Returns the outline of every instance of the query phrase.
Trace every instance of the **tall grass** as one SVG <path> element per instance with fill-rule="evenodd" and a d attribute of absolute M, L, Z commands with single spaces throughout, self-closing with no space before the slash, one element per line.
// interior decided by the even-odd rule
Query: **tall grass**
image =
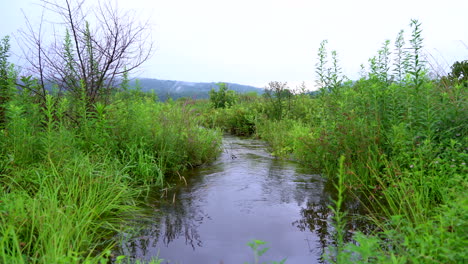
<path fill-rule="evenodd" d="M 219 150 L 221 135 L 219 131 L 202 127 L 201 122 L 190 105 L 177 103 L 163 105 L 155 100 L 154 95 L 134 92 L 124 92 L 115 94 L 111 104 L 97 103 L 91 107 L 81 106 L 77 98 L 59 97 L 49 93 L 42 104 L 35 101 L 35 97 L 26 90 L 13 95 L 5 105 L 5 121 L 1 126 L 0 149 L 0 247 L 0 263 L 106 263 L 109 259 L 112 248 L 117 242 L 115 234 L 125 228 L 125 221 L 140 215 L 137 202 L 150 186 L 165 187 L 165 179 L 191 166 L 197 166 L 216 157 Z"/>
<path fill-rule="evenodd" d="M 118 170 L 109 166 L 111 163 L 108 157 L 103 157 L 100 164 L 93 163 L 88 156 L 75 155 L 72 160 L 68 161 L 60 167 L 46 164 L 39 165 L 35 168 L 27 168 L 13 172 L 12 179 L 30 176 L 29 182 L 24 182 L 19 186 L 15 186 L 17 182 L 10 183 L 11 191 L 2 195 L 2 248 L 1 257 L 5 263 L 74 263 L 87 259 L 99 258 L 101 249 L 95 250 L 106 238 L 109 244 L 103 244 L 103 248 L 112 246 L 111 238 L 114 232 L 119 229 L 124 218 L 128 213 L 135 212 L 134 199 L 138 194 L 138 190 L 130 188 L 126 182 L 117 174 Z M 10 255 L 7 250 L 15 249 L 15 254 Z M 31 181 L 36 185 L 33 191 L 30 187 Z"/>
<path fill-rule="evenodd" d="M 343 83 L 329 78 L 340 76 L 339 80 L 343 80 L 336 65 L 336 53 L 332 54 L 334 64 L 328 66 L 325 42 L 320 45 L 317 72 L 321 87 L 320 92 L 309 96 L 305 94 L 293 95 L 282 101 L 276 97 L 261 98 L 254 102 L 240 100 L 221 114 L 225 118 L 226 114 L 239 108 L 254 122 L 255 135 L 268 141 L 273 154 L 279 157 L 295 159 L 322 172 L 324 176 L 334 181 L 344 180 L 339 186 L 344 186 L 357 197 L 368 210 L 368 217 L 376 227 L 374 232 L 366 235 L 358 232 L 351 242 L 341 246 L 334 259 L 352 263 L 462 263 L 468 260 L 464 249 L 467 245 L 468 211 L 466 195 L 468 151 L 468 103 L 466 80 L 452 80 L 450 74 L 441 80 L 430 79 L 422 52 L 423 44 L 421 25 L 417 20 L 412 20 L 409 46 L 405 46 L 404 31 L 399 32 L 395 46 L 396 55 L 392 63 L 389 41 L 385 41 L 375 57 L 370 59 L 369 72 L 364 72 L 359 81 Z M 340 213 L 339 203 L 335 204 L 335 219 Z M 270 114 L 281 108 L 281 116 Z M 334 76 L 328 68 L 337 70 Z M 340 163 L 340 157 L 344 157 L 344 162 Z"/>
<path fill-rule="evenodd" d="M 429 80 L 422 54 L 422 30 L 418 21 L 411 20 L 410 47 L 405 47 L 403 32 L 399 33 L 395 47 L 397 56 L 391 65 L 390 42 L 386 40 L 375 57 L 370 59 L 369 72 L 356 82 L 345 82 L 339 67 L 336 52 L 332 53 L 332 66 L 328 65 L 325 42 L 320 46 L 318 68 L 320 93 L 291 92 L 287 84 L 272 82 L 270 91 L 261 96 L 251 94 L 242 96 L 226 91 L 232 100 L 220 107 L 213 108 L 205 101 L 182 100 L 163 104 L 156 102 L 156 95 L 134 90 L 114 93 L 111 103 L 99 102 L 89 106 L 84 98 L 48 94 L 40 100 L 26 88 L 34 81 L 27 81 L 23 91 L 2 93 L 15 90 L 12 74 L 0 83 L 2 90 L 0 133 L 0 263 L 105 263 L 110 256 L 109 252 L 116 242 L 114 234 L 124 227 L 125 218 L 139 216 L 136 200 L 151 186 L 164 187 L 167 178 L 189 167 L 197 166 L 214 158 L 218 154 L 221 136 L 219 128 L 240 135 L 255 135 L 269 142 L 272 153 L 278 157 L 295 159 L 321 172 L 337 184 L 339 194 L 334 207 L 335 226 L 338 244 L 332 260 L 337 262 L 370 263 L 466 263 L 468 201 L 466 197 L 468 150 L 468 120 L 466 80 Z M 368 234 L 357 232 L 350 242 L 343 241 L 345 214 L 341 209 L 344 193 L 354 193 L 368 210 L 368 216 L 376 228 Z"/>

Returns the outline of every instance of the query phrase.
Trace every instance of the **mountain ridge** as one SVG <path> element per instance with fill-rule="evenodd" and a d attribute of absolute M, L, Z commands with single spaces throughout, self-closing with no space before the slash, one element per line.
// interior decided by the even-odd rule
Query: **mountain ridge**
<path fill-rule="evenodd" d="M 194 82 L 171 80 L 164 80 L 152 78 L 138 78 L 130 81 L 130 85 L 134 87 L 138 84 L 142 91 L 148 92 L 153 90 L 161 101 L 166 101 L 169 97 L 175 100 L 182 97 L 190 97 L 196 99 L 205 99 L 209 98 L 209 92 L 213 89 L 218 90 L 217 82 Z M 262 94 L 264 89 L 253 86 L 226 82 L 228 88 L 239 93 L 256 92 Z"/>

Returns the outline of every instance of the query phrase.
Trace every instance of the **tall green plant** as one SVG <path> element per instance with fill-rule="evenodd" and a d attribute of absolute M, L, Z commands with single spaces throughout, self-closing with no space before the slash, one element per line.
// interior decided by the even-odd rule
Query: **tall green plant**
<path fill-rule="evenodd" d="M 74 48 L 72 40 L 70 33 L 67 28 L 66 31 L 63 49 L 64 56 L 66 68 L 64 72 L 66 76 L 65 81 L 72 94 L 77 94 L 80 92 L 75 88 L 80 87 L 79 82 L 80 77 L 76 69 L 78 66 L 74 58 L 75 58 Z"/>
<path fill-rule="evenodd" d="M 390 57 L 391 53 L 389 48 L 390 42 L 390 40 L 386 40 L 383 45 L 380 51 L 379 52 L 379 62 L 381 75 L 380 78 L 384 83 L 388 85 L 392 77 L 389 72 L 390 72 Z"/>
<path fill-rule="evenodd" d="M 318 61 L 316 64 L 316 71 L 317 77 L 318 77 L 316 82 L 318 87 L 322 91 L 326 90 L 329 85 L 328 71 L 327 66 L 327 56 L 326 45 L 328 42 L 327 40 L 323 40 L 320 45 L 318 52 Z"/>
<path fill-rule="evenodd" d="M 405 47 L 404 34 L 404 30 L 401 30 L 398 34 L 395 43 L 395 53 L 394 51 L 395 56 L 393 65 L 394 67 L 394 71 L 395 81 L 400 82 L 404 80 L 406 74 L 409 70 L 409 54 Z"/>
<path fill-rule="evenodd" d="M 263 95 L 266 100 L 267 104 L 266 112 L 269 117 L 276 120 L 280 120 L 290 111 L 292 102 L 292 97 L 293 95 L 290 90 L 286 82 L 271 81 L 268 85 Z"/>
<path fill-rule="evenodd" d="M 0 77 L 1 85 L 5 85 L 7 83 L 3 83 L 8 80 L 9 74 L 9 68 L 10 64 L 8 60 L 10 53 L 9 55 L 10 49 L 9 36 L 6 36 L 1 39 L 0 44 Z"/>
<path fill-rule="evenodd" d="M 122 91 L 126 92 L 128 91 L 130 86 L 129 85 L 129 73 L 126 68 L 127 67 L 124 67 L 124 71 L 122 76 L 123 78 L 121 84 L 120 82 L 120 87 Z"/>
<path fill-rule="evenodd" d="M 342 254 L 345 245 L 344 238 L 346 230 L 346 218 L 347 213 L 343 211 L 343 205 L 345 197 L 346 186 L 345 185 L 345 167 L 344 163 L 346 158 L 342 155 L 339 159 L 339 169 L 337 177 L 338 181 L 334 186 L 337 192 L 337 199 L 333 201 L 333 206 L 329 206 L 329 207 L 333 214 L 334 235 L 336 246 L 333 248 L 335 252 L 331 252 L 331 259 L 337 264 L 341 263 L 345 263 L 346 259 L 346 254 Z"/>
<path fill-rule="evenodd" d="M 267 264 L 267 262 L 260 262 L 260 257 L 264 255 L 269 249 L 268 247 L 260 248 L 266 244 L 266 242 L 265 241 L 253 239 L 252 241 L 247 243 L 247 244 L 252 250 L 254 254 L 254 260 L 253 264 Z M 272 261 L 271 264 L 283 264 L 285 263 L 287 259 L 286 258 L 280 261 Z M 245 262 L 245 264 L 250 264 L 247 262 Z"/>
<path fill-rule="evenodd" d="M 412 29 L 411 39 L 410 42 L 411 46 L 410 61 L 410 69 L 409 73 L 410 73 L 412 77 L 412 81 L 416 91 L 418 92 L 424 81 L 426 70 L 425 61 L 422 55 L 423 43 L 421 24 L 418 20 L 412 18 L 410 25 Z"/>
<path fill-rule="evenodd" d="M 236 102 L 237 98 L 236 94 L 233 90 L 229 90 L 228 84 L 224 83 L 218 83 L 217 86 L 218 86 L 218 90 L 216 91 L 213 87 L 209 93 L 210 97 L 210 100 L 214 108 L 224 108 L 228 107 L 232 105 Z"/>
<path fill-rule="evenodd" d="M 329 86 L 329 91 L 335 91 L 340 88 L 346 78 L 343 74 L 342 71 L 341 67 L 339 65 L 338 55 L 336 51 L 334 49 L 331 53 L 332 59 L 332 67 L 328 70 Z"/>
<path fill-rule="evenodd" d="M 331 58 L 332 56 L 331 66 L 328 65 L 327 57 L 328 57 L 326 46 L 328 42 L 327 40 L 323 40 L 320 45 L 318 53 L 318 61 L 316 64 L 316 74 L 318 78 L 316 83 L 322 93 L 336 91 L 342 84 L 346 80 L 346 76 L 343 75 L 341 67 L 339 65 L 338 55 L 335 50 L 331 51 Z"/>
<path fill-rule="evenodd" d="M 385 87 L 389 84 L 391 80 L 390 67 L 390 57 L 391 53 L 389 49 L 390 41 L 386 40 L 376 56 L 369 59 L 370 66 L 370 70 L 369 77 L 372 79 L 377 80 Z"/>
<path fill-rule="evenodd" d="M 10 100 L 13 95 L 15 83 L 17 75 L 13 65 L 8 61 L 10 54 L 10 49 L 9 36 L 6 36 L 0 40 L 0 128 L 5 124 L 6 105 Z"/>

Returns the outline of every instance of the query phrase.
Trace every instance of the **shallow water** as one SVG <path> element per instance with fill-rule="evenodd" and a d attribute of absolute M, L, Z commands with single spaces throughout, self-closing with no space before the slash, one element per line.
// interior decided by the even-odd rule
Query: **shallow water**
<path fill-rule="evenodd" d="M 190 171 L 183 175 L 187 183 L 182 180 L 178 181 L 177 186 L 160 198 L 161 192 L 155 193 L 155 198 L 150 202 L 149 219 L 136 223 L 141 230 L 120 247 L 119 254 L 125 254 L 135 259 L 148 260 L 156 256 L 165 259 L 165 263 L 225 263 L 223 264 L 254 262 L 252 250 L 247 246 L 247 242 L 256 239 L 268 242 L 269 251 L 261 257 L 260 261 L 279 261 L 287 257 L 287 264 L 302 263 L 322 263 L 322 255 L 325 249 L 332 241 L 330 233 L 333 229 L 330 223 L 331 213 L 327 207 L 330 203 L 330 187 L 320 175 L 314 174 L 294 162 L 275 159 L 267 151 L 263 141 L 226 136 L 223 141 L 224 150 L 221 156 L 213 163 Z"/>

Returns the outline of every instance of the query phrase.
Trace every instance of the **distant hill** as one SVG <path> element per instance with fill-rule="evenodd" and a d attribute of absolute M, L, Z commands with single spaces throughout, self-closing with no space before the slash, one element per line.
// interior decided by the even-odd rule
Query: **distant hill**
<path fill-rule="evenodd" d="M 138 80 L 142 91 L 149 91 L 154 90 L 158 97 L 161 101 L 165 101 L 169 98 L 175 99 L 183 97 L 188 97 L 196 99 L 204 99 L 209 98 L 209 92 L 213 87 L 216 91 L 218 87 L 215 82 L 206 83 L 204 82 L 189 82 L 169 80 L 163 80 L 147 78 L 143 78 Z M 263 89 L 257 87 L 251 86 L 232 83 L 227 83 L 229 88 L 230 89 L 240 93 L 252 92 L 263 93 Z M 136 82 L 135 80 L 130 82 L 130 86 L 134 86 Z"/>

